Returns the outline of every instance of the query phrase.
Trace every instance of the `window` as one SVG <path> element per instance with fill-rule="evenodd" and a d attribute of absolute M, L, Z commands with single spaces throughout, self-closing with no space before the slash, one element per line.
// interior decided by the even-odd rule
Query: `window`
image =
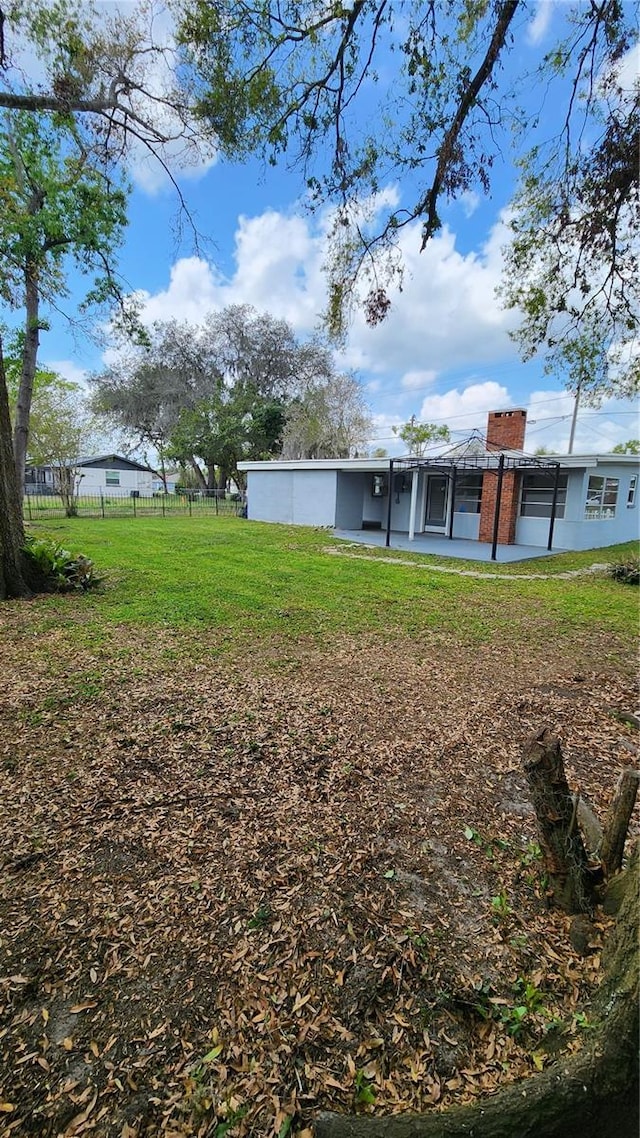
<path fill-rule="evenodd" d="M 120 486 L 120 471 L 106 471 L 106 486 Z"/>
<path fill-rule="evenodd" d="M 524 474 L 522 478 L 522 489 L 520 511 L 520 516 L 527 517 L 551 518 L 555 479 L 555 472 L 551 470 L 540 471 Z M 556 518 L 564 518 L 565 511 L 568 475 L 559 474 L 555 514 Z"/>
<path fill-rule="evenodd" d="M 613 518 L 615 515 L 618 495 L 619 479 L 615 478 L 606 478 L 598 476 L 590 476 L 589 481 L 585 512 L 585 517 L 590 520 Z"/>
<path fill-rule="evenodd" d="M 633 507 L 635 503 L 637 484 L 637 476 L 632 476 L 630 480 L 627 501 L 627 507 L 629 508 Z"/>
<path fill-rule="evenodd" d="M 481 471 L 470 474 L 460 475 L 456 478 L 454 511 L 475 514 L 480 513 L 481 505 L 483 475 Z"/>
<path fill-rule="evenodd" d="M 372 484 L 371 493 L 373 497 L 381 497 L 386 496 L 388 492 L 387 475 L 385 474 L 374 474 L 372 477 Z"/>

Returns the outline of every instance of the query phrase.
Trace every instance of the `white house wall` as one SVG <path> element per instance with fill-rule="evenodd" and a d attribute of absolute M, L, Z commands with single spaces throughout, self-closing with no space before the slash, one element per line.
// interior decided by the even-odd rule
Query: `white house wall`
<path fill-rule="evenodd" d="M 475 513 L 463 512 L 457 511 L 454 515 L 453 537 L 457 538 L 471 540 L 478 540 L 480 523 L 480 513 Z"/>
<path fill-rule="evenodd" d="M 634 507 L 627 507 L 627 501 L 631 477 L 637 477 L 637 470 L 628 465 L 616 465 L 612 463 L 600 463 L 590 468 L 573 470 L 568 472 L 567 494 L 564 518 L 556 520 L 554 526 L 553 549 L 582 550 L 608 546 L 635 539 L 639 537 L 638 485 Z M 620 479 L 615 517 L 585 519 L 585 511 L 589 479 L 590 475 Z M 549 518 L 518 517 L 516 527 L 516 544 L 546 547 L 549 533 Z"/>
<path fill-rule="evenodd" d="M 296 468 L 294 464 L 268 464 L 256 469 L 247 464 L 248 517 L 255 520 L 353 530 L 374 525 L 386 531 L 390 503 L 392 532 L 408 533 L 410 527 L 411 471 L 403 472 L 408 489 L 402 490 L 394 477 L 389 488 L 390 496 L 373 497 L 372 490 L 374 474 L 388 476 L 388 470 L 382 462 L 366 466 L 354 459 L 352 468 L 325 466 Z M 565 517 L 555 521 L 553 549 L 590 549 L 618 543 L 637 537 L 640 508 L 640 485 L 634 507 L 626 506 L 631 479 L 638 476 L 638 464 L 619 461 L 605 456 L 573 467 L 568 459 Z M 586 519 L 585 514 L 589 475 L 619 479 L 619 491 L 616 512 L 614 518 Z M 549 518 L 517 517 L 516 544 L 546 548 L 549 530 Z M 479 533 L 480 513 L 457 511 L 453 517 L 453 537 L 477 541 Z M 424 532 L 425 502 L 425 472 L 421 470 L 416 504 L 415 533 Z M 105 471 L 95 472 L 103 478 Z"/>
<path fill-rule="evenodd" d="M 357 530 L 361 529 L 364 516 L 364 501 L 365 493 L 370 492 L 372 475 L 364 473 L 354 473 L 337 471 L 337 496 L 335 525 L 338 529 L 349 530 Z"/>
<path fill-rule="evenodd" d="M 337 470 L 249 470 L 247 488 L 248 517 L 253 520 L 314 526 L 333 527 L 336 523 L 336 504 Z"/>
<path fill-rule="evenodd" d="M 107 469 L 84 467 L 79 469 L 82 476 L 80 483 L 79 492 L 81 496 L 101 495 L 105 497 L 115 497 L 130 496 L 131 491 L 137 490 L 141 496 L 150 496 L 153 491 L 153 476 L 151 471 L 125 470 L 118 470 L 119 480 L 119 486 L 108 486 L 106 481 Z"/>

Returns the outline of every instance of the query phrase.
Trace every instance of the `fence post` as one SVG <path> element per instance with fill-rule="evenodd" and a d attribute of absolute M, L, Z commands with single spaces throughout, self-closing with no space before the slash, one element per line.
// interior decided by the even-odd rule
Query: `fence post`
<path fill-rule="evenodd" d="M 28 513 L 29 520 L 32 520 L 32 513 L 30 495 L 28 494 L 26 495 L 27 499 L 27 503 Z"/>
<path fill-rule="evenodd" d="M 132 497 L 133 507 L 133 513 L 134 519 L 137 515 L 137 511 L 136 509 L 137 501 L 135 496 Z"/>
<path fill-rule="evenodd" d="M 105 516 L 105 511 L 104 498 L 102 492 L 100 493 L 101 511 L 102 517 L 104 520 Z"/>
<path fill-rule="evenodd" d="M 192 499 L 190 493 L 188 496 L 188 503 L 189 515 L 191 518 L 192 514 Z"/>
<path fill-rule="evenodd" d="M 162 495 L 162 515 L 164 518 L 166 511 L 166 502 L 164 492 Z"/>
<path fill-rule="evenodd" d="M 218 498 L 218 494 L 216 489 L 215 494 L 215 508 L 216 516 L 218 515 L 219 511 Z"/>

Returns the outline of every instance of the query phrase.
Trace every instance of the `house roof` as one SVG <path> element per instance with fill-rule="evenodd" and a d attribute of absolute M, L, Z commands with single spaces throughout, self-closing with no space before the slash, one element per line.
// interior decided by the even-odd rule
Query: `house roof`
<path fill-rule="evenodd" d="M 122 456 L 114 454 L 106 454 L 80 457 L 68 464 L 80 467 L 98 467 L 102 464 L 116 462 L 125 464 L 128 468 L 142 471 L 156 473 L 150 467 L 139 463 L 135 460 Z"/>
<path fill-rule="evenodd" d="M 496 467 L 501 454 L 505 455 L 505 469 L 528 468 L 532 469 L 559 466 L 563 469 L 572 468 L 590 468 L 606 465 L 622 465 L 639 466 L 639 456 L 618 454 L 582 455 L 529 455 L 524 452 L 507 450 L 472 453 L 451 453 L 457 449 L 452 447 L 449 451 L 419 458 L 415 456 L 393 457 L 394 468 L 408 469 L 418 466 L 438 466 L 474 469 L 491 469 Z M 243 461 L 238 463 L 238 468 L 243 471 L 255 471 L 278 470 L 286 471 L 303 470 L 315 471 L 326 470 L 380 473 L 388 471 L 390 459 L 359 458 L 355 459 L 281 460 Z"/>

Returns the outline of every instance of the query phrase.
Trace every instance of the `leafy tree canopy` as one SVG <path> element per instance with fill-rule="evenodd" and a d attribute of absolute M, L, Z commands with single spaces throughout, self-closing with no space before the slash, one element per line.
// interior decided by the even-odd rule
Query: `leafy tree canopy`
<path fill-rule="evenodd" d="M 147 156 L 160 165 L 173 184 L 187 218 L 191 221 L 173 171 L 181 166 L 211 159 L 214 152 L 214 139 L 206 124 L 193 116 L 193 96 L 187 73 L 181 68 L 174 38 L 164 12 L 150 0 L 128 5 L 105 4 L 87 0 L 14 0 L 3 7 L 2 39 L 0 43 L 0 106 L 12 111 L 30 111 L 57 124 L 73 125 L 79 145 L 103 165 L 129 164 Z"/>
<path fill-rule="evenodd" d="M 281 452 L 287 407 L 293 399 L 334 375 L 330 350 L 316 342 L 299 344 L 289 324 L 243 304 L 210 314 L 201 328 L 174 321 L 153 326 L 147 347 L 129 348 L 116 366 L 93 378 L 94 408 L 157 449 L 161 455 L 191 466 L 203 487 L 212 487 L 236 474 L 236 463 L 242 459 L 260 459 Z"/>
<path fill-rule="evenodd" d="M 420 221 L 422 249 L 441 224 L 441 202 L 469 191 L 490 192 L 493 165 L 510 151 L 521 164 L 521 179 L 513 210 L 513 247 L 504 290 L 505 303 L 524 312 L 518 340 L 524 355 L 547 352 L 550 370 L 563 370 L 575 339 L 590 337 L 601 353 L 591 380 L 581 382 L 595 393 L 602 382 L 626 395 L 638 381 L 629 353 L 638 325 L 638 276 L 632 242 L 638 219 L 638 87 L 627 90 L 621 74 L 637 34 L 632 7 L 617 0 L 566 4 L 554 14 L 561 33 L 552 48 L 535 59 L 531 42 L 526 56 L 519 49 L 535 10 L 529 0 L 489 0 L 479 3 L 368 0 L 322 5 L 292 0 L 186 0 L 180 41 L 199 81 L 200 112 L 215 131 L 224 151 L 235 158 L 261 150 L 275 163 L 284 152 L 304 170 L 311 202 L 333 208 L 329 327 L 339 332 L 360 279 L 366 280 L 365 312 L 372 325 L 384 318 L 390 304 L 388 284 L 402 270 L 399 239 L 404 226 Z M 525 111 L 521 105 L 524 88 L 539 94 Z M 560 127 L 549 128 L 548 107 L 558 112 Z"/>
<path fill-rule="evenodd" d="M 366 444 L 371 428 L 371 416 L 365 401 L 362 387 L 354 376 L 335 373 L 309 386 L 305 392 L 291 403 L 287 412 L 287 421 L 283 445 L 283 457 L 292 459 L 351 458 Z"/>
<path fill-rule="evenodd" d="M 121 241 L 126 223 L 127 187 L 122 181 L 91 162 L 88 153 L 78 150 L 72 128 L 58 121 L 49 122 L 29 112 L 13 113 L 0 117 L 0 297 L 12 307 L 23 307 L 26 271 L 36 276 L 42 298 L 58 300 L 65 294 L 65 259 L 70 257 L 78 268 L 93 279 L 88 302 L 114 297 L 117 292 L 111 260 L 113 251 Z"/>
<path fill-rule="evenodd" d="M 640 440 L 636 439 L 630 439 L 623 443 L 620 443 L 613 447 L 612 453 L 623 454 L 631 454 L 636 455 L 640 454 Z"/>
<path fill-rule="evenodd" d="M 12 111 L 0 116 L 0 301 L 23 312 L 20 344 L 21 371 L 15 409 L 13 447 L 18 485 L 22 486 L 29 438 L 31 405 L 41 329 L 47 326 L 42 306 L 58 307 L 67 293 L 66 276 L 70 263 L 92 279 L 83 307 L 122 297 L 113 259 L 126 225 L 126 188 L 111 176 L 110 170 L 95 162 L 79 143 L 71 121 L 49 121 L 28 111 Z"/>
<path fill-rule="evenodd" d="M 420 457 L 424 455 L 427 449 L 435 444 L 451 441 L 450 431 L 446 425 L 418 422 L 413 415 L 411 420 L 399 427 L 394 426 L 392 430 L 407 446 L 409 454 Z"/>

